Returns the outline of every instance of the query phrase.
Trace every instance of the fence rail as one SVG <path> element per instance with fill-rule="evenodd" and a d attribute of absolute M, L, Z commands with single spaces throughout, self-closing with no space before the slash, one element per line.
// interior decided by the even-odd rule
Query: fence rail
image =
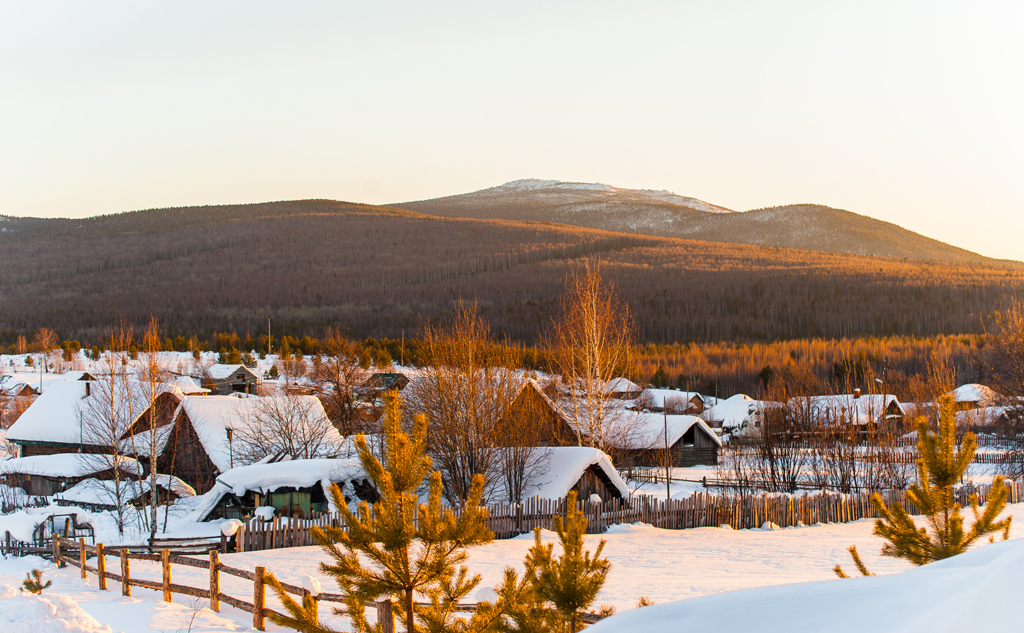
<path fill-rule="evenodd" d="M 123 597 L 131 597 L 133 586 L 162 592 L 162 600 L 172 603 L 174 593 L 208 599 L 212 611 L 219 612 L 223 603 L 253 615 L 253 628 L 264 632 L 266 618 L 272 614 L 283 616 L 280 612 L 266 606 L 266 568 L 258 565 L 251 571 L 230 567 L 220 562 L 218 549 L 210 549 L 205 560 L 172 554 L 166 548 L 158 554 L 132 553 L 128 547 L 106 548 L 103 544 L 89 545 L 83 538 L 79 541 L 64 541 L 58 537 L 53 540 L 52 553 L 57 565 L 66 564 L 80 568 L 81 579 L 88 579 L 88 572 L 95 573 L 99 591 L 108 591 L 108 580 L 120 583 Z M 173 564 L 209 570 L 209 585 L 201 588 L 171 582 Z M 247 601 L 221 592 L 220 574 L 225 574 L 251 581 L 253 585 L 252 602 Z M 301 597 L 309 597 L 315 606 L 322 602 L 342 603 L 344 599 L 341 594 L 321 593 L 314 595 L 307 589 L 279 581 L 285 593 Z M 130 560 L 157 561 L 161 563 L 161 581 L 131 577 Z M 395 633 L 393 604 L 389 599 L 375 603 L 377 621 L 385 633 Z M 121 573 L 107 571 L 106 560 L 107 556 L 118 556 Z M 478 603 L 465 603 L 457 606 L 456 611 L 471 612 L 478 608 Z M 582 619 L 590 624 L 599 621 L 599 616 L 586 613 Z M 87 563 L 91 554 L 94 565 Z M 419 606 L 430 606 L 425 603 L 415 603 Z"/>

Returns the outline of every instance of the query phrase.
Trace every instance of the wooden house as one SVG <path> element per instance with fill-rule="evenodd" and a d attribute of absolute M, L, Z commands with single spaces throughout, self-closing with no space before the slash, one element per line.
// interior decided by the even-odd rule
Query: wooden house
<path fill-rule="evenodd" d="M 112 456 L 94 454 L 64 453 L 17 458 L 0 461 L 0 483 L 25 490 L 27 494 L 34 496 L 50 496 L 73 487 L 87 479 L 108 480 L 114 478 L 114 461 Z M 122 478 L 135 478 L 142 474 L 142 466 L 136 460 L 123 457 L 116 461 Z"/>
<path fill-rule="evenodd" d="M 650 388 L 643 391 L 635 400 L 632 409 L 654 412 L 662 412 L 667 410 L 671 414 L 681 414 L 698 416 L 704 413 L 706 408 L 714 403 L 714 399 L 706 397 L 696 392 L 689 392 L 670 389 L 660 389 Z"/>
<path fill-rule="evenodd" d="M 510 423 L 530 429 L 528 435 L 533 438 L 532 444 L 538 446 L 574 446 L 578 444 L 577 434 L 564 414 L 550 397 L 546 395 L 536 380 L 530 379 L 524 385 L 510 406 L 507 416 Z"/>
<path fill-rule="evenodd" d="M 596 448 L 573 446 L 561 447 L 539 448 L 536 474 L 528 487 L 524 492 L 523 498 L 562 499 L 571 491 L 576 491 L 580 500 L 589 500 L 595 495 L 604 501 L 614 499 L 628 499 L 630 495 L 628 487 L 617 472 L 608 455 Z"/>
<path fill-rule="evenodd" d="M 117 382 L 113 386 L 102 378 L 98 380 L 69 380 L 52 382 L 33 402 L 10 428 L 7 433 L 7 440 L 18 446 L 21 457 L 67 453 L 112 453 L 115 432 L 131 434 L 142 425 L 148 428 L 151 412 L 155 417 L 155 426 L 168 423 L 184 396 L 175 386 L 157 382 L 156 398 L 151 399 L 149 385 L 138 381 Z M 105 428 L 108 418 L 117 428 Z M 151 411 L 151 401 L 156 407 Z"/>
<path fill-rule="evenodd" d="M 192 516 L 193 520 L 204 521 L 219 519 L 248 519 L 257 515 L 257 508 L 273 507 L 274 515 L 301 518 L 308 518 L 320 512 L 336 511 L 330 491 L 332 485 L 339 485 L 346 502 L 365 500 L 372 503 L 379 497 L 358 460 L 344 459 L 314 459 L 255 464 L 234 469 L 219 475 L 215 485 Z"/>
<path fill-rule="evenodd" d="M 252 370 L 241 364 L 235 365 L 219 364 L 208 366 L 200 377 L 203 387 L 209 389 L 213 395 L 229 395 L 233 393 L 258 394 L 259 378 Z"/>
<path fill-rule="evenodd" d="M 953 398 L 957 411 L 966 411 L 987 408 L 997 406 L 1000 402 L 999 394 L 990 388 L 980 384 L 964 384 L 945 395 Z"/>
<path fill-rule="evenodd" d="M 706 422 L 695 416 L 647 412 L 633 412 L 631 417 L 625 417 L 620 423 L 621 429 L 607 436 L 612 454 L 619 466 L 657 467 L 666 465 L 667 458 L 674 467 L 717 464 L 719 451 L 722 447 L 722 441 Z"/>

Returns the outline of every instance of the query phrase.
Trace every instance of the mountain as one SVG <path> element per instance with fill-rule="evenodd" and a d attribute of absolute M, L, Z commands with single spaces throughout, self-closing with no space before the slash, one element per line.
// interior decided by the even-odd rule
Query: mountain
<path fill-rule="evenodd" d="M 792 205 L 737 212 L 699 200 L 664 191 L 623 189 L 601 184 L 529 179 L 513 181 L 500 186 L 465 194 L 390 205 L 435 216 L 526 221 L 543 221 L 628 233 L 700 240 L 873 256 L 965 262 L 993 262 L 991 258 L 926 237 L 893 224 L 844 210 L 809 204 Z"/>
<path fill-rule="evenodd" d="M 169 336 L 223 332 L 259 335 L 271 319 L 275 334 L 319 336 L 327 326 L 338 326 L 355 338 L 415 336 L 424 320 L 445 317 L 459 300 L 475 301 L 495 332 L 526 343 L 535 342 L 557 312 L 567 273 L 582 261 L 600 258 L 602 271 L 617 287 L 634 312 L 640 341 L 756 341 L 810 337 L 835 338 L 893 334 L 918 336 L 981 331 L 983 318 L 1004 306 L 1024 288 L 1024 267 L 1002 263 L 967 263 L 892 259 L 640 235 L 540 222 L 435 217 L 407 210 L 326 200 L 302 200 L 258 204 L 156 209 L 77 219 L 11 219 L 0 237 L 0 343 L 9 347 L 20 333 L 30 336 L 38 327 L 53 327 L 61 338 L 95 342 L 123 318 L 139 326 L 155 315 Z"/>

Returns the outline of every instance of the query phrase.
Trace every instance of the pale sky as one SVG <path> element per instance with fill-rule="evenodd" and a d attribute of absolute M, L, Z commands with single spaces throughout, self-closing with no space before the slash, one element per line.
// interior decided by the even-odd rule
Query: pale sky
<path fill-rule="evenodd" d="M 863 213 L 990 256 L 1023 259 L 1024 213 L 1024 2 L 963 2 L 504 2 L 464 2 L 0 2 L 0 214 L 43 216 L 84 216 L 145 208 L 311 198 L 387 203 L 468 192 L 523 177 L 596 182 L 622 187 L 665 189 L 738 210 L 810 201 Z"/>

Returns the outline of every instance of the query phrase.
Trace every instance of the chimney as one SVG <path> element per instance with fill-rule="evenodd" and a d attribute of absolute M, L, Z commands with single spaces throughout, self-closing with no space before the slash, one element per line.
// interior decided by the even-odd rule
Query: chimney
<path fill-rule="evenodd" d="M 853 394 L 854 399 L 860 398 L 861 394 L 861 389 L 859 388 L 855 388 Z"/>
<path fill-rule="evenodd" d="M 91 386 L 90 382 L 86 381 L 85 384 L 85 397 L 89 397 L 91 393 Z"/>

